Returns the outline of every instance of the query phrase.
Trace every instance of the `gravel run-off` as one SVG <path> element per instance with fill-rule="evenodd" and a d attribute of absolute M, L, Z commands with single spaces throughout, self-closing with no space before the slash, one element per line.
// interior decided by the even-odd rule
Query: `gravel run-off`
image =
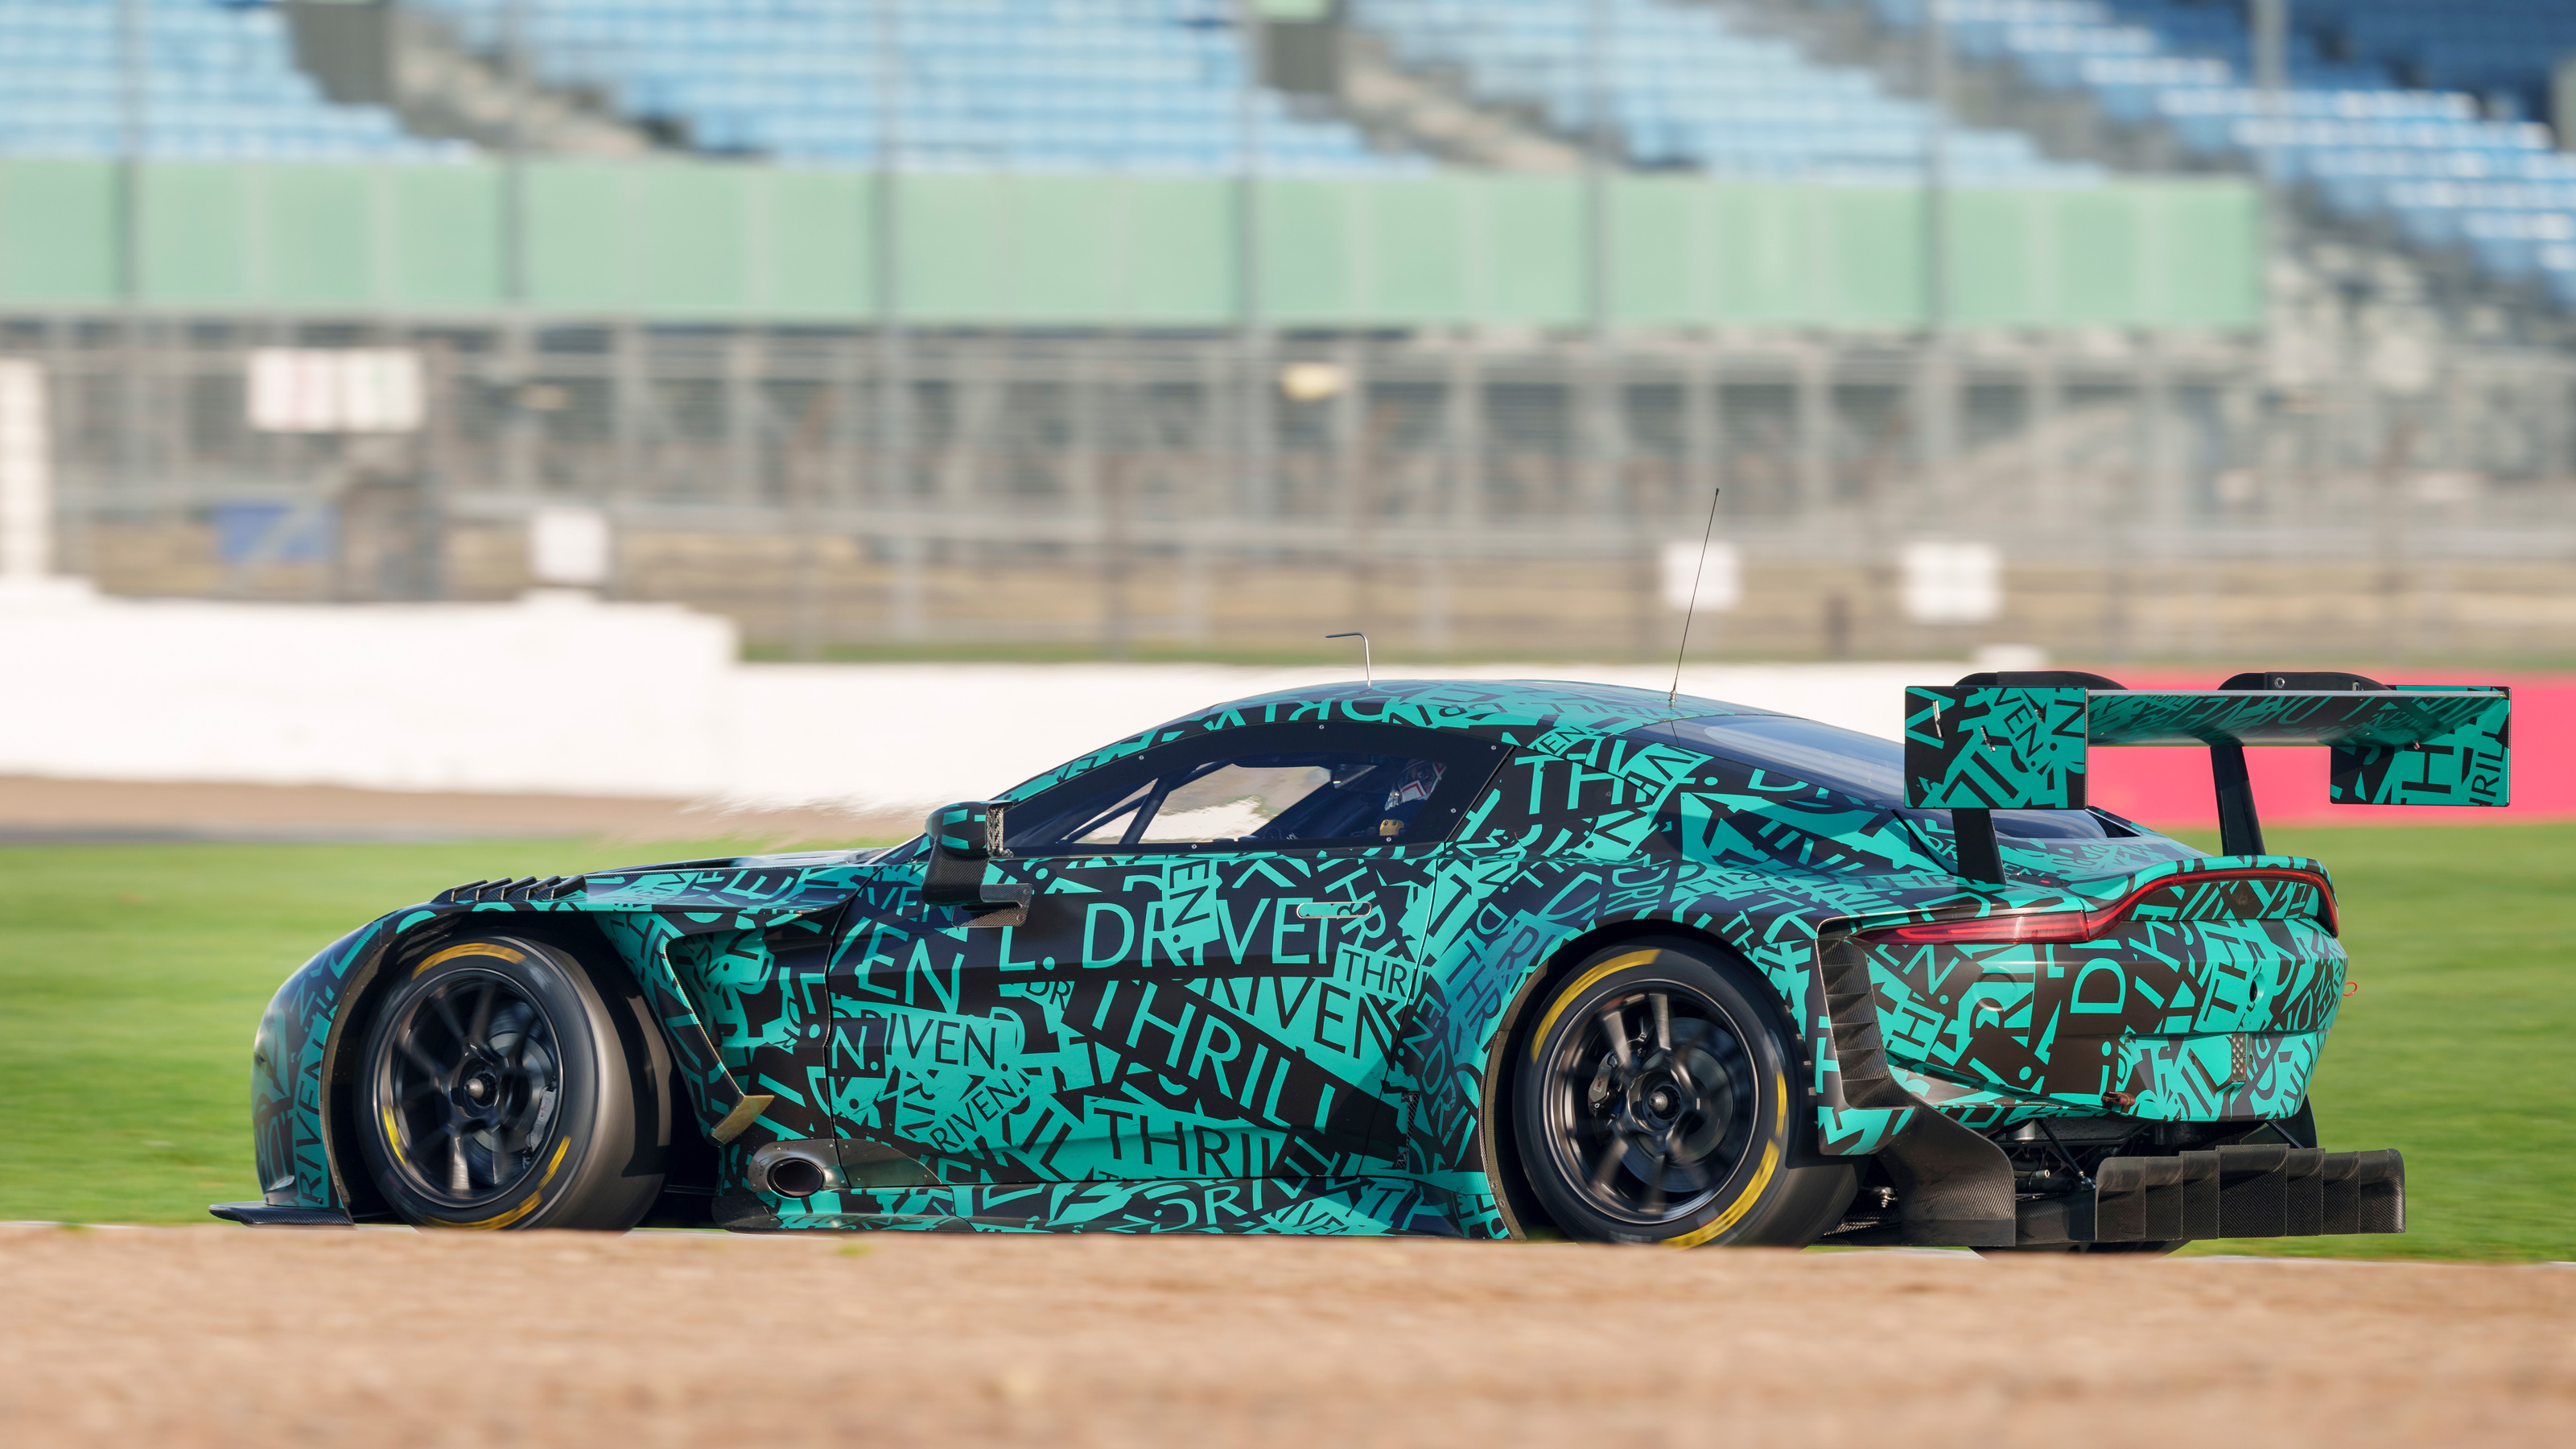
<path fill-rule="evenodd" d="M 401 1230 L 91 1229 L 0 1227 L 0 1440 L 17 1449 L 62 1445 L 921 1445 L 1611 1445 L 1838 1446 L 2564 1444 L 2576 1437 L 2576 1269 L 2080 1257 L 1988 1261 L 1961 1254 L 1699 1251 L 1384 1241 L 955 1236 L 423 1235 Z"/>

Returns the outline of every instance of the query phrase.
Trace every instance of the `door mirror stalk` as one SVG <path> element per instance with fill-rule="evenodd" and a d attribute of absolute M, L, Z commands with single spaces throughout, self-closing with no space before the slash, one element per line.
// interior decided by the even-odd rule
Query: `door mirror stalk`
<path fill-rule="evenodd" d="M 929 851 L 922 889 L 923 900 L 928 905 L 980 907 L 987 905 L 1025 904 L 1026 887 L 997 887 L 1006 897 L 996 902 L 987 897 L 985 881 L 988 862 L 1007 856 L 1003 846 L 1005 805 L 995 802 L 963 802 L 931 811 L 924 829 Z M 1016 898 L 1007 894 L 1016 889 Z"/>

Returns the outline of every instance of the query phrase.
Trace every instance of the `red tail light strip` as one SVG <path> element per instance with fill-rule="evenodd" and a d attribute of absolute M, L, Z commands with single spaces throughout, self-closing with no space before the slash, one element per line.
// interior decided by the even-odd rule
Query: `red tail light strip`
<path fill-rule="evenodd" d="M 2214 881 L 2268 879 L 2304 882 L 2318 889 L 2322 920 L 2329 932 L 2340 934 L 2335 903 L 2330 885 L 2320 872 L 2286 868 L 2250 868 L 2165 877 L 2137 887 L 2110 905 L 2092 910 L 2030 912 L 1917 922 L 1861 932 L 1860 939 L 1874 943 L 1925 944 L 2000 944 L 2073 942 L 2094 939 L 2120 923 L 2138 900 L 2159 890 Z"/>

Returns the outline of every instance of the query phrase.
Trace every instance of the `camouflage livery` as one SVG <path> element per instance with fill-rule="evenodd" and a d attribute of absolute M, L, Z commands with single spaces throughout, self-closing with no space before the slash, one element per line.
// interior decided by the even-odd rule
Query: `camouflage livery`
<path fill-rule="evenodd" d="M 2284 1118 L 2297 1111 L 2343 984 L 2343 954 L 2331 933 L 2321 880 L 2302 876 L 2289 858 L 2274 858 L 2275 878 L 2232 876 L 2201 884 L 2178 862 L 2170 883 L 2143 894 L 2103 934 L 2078 942 L 1947 946 L 1879 944 L 1862 948 L 1880 997 L 1879 1029 L 1907 1090 L 1971 1126 L 1999 1129 L 2026 1115 L 2031 1101 L 2053 1102 L 2068 1112 L 2097 1112 L 2109 1093 L 2129 1094 L 2123 1115 L 2170 1122 Z"/>
<path fill-rule="evenodd" d="M 1681 930 L 1733 952 L 1771 988 L 1803 1036 L 1816 1152 L 1863 1156 L 1885 1150 L 1925 1111 L 1989 1134 L 2040 1119 L 2124 1117 L 2179 1124 L 2293 1115 L 2343 991 L 2344 963 L 2323 868 L 2293 856 L 2209 857 L 2149 832 L 2002 841 L 2003 884 L 1961 879 L 1947 821 L 1690 747 L 1671 722 L 1759 711 L 1578 683 L 1379 682 L 1242 700 L 1123 740 L 996 797 L 1006 806 L 1156 746 L 1254 726 L 1402 727 L 1481 752 L 1455 828 L 1421 843 L 1013 856 L 996 851 L 972 900 L 925 902 L 926 846 L 682 862 L 556 880 L 475 883 L 386 916 L 333 943 L 287 981 L 261 1021 L 253 1082 L 260 1186 L 273 1208 L 365 1213 L 370 1193 L 347 1145 L 348 1081 L 369 993 L 390 965 L 479 930 L 586 929 L 637 977 L 669 1040 L 701 1133 L 718 1148 L 717 1221 L 733 1226 L 1443 1234 L 1492 1238 L 1509 1232 L 1485 1150 L 1494 1047 L 1549 970 L 1625 930 Z M 2061 773 L 2067 703 L 1916 690 Z M 761 1189 L 754 1154 L 817 1141 L 865 1151 L 877 1165 L 800 1199 Z M 1906 945 L 1883 934 L 1912 922 L 2086 921 L 2085 939 Z M 935 827 L 957 844 L 1000 837 L 979 811 L 946 811 Z"/>

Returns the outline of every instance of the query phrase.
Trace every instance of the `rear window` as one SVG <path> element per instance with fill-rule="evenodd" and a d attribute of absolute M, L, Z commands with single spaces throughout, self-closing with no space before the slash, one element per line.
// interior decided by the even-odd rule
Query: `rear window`
<path fill-rule="evenodd" d="M 1705 716 L 1630 730 L 1629 738 L 1671 743 L 1839 793 L 1876 808 L 1892 810 L 1908 818 L 1951 824 L 1950 811 L 1904 809 L 1903 746 L 1897 742 L 1790 715 L 1744 715 Z M 2024 839 L 2095 839 L 2127 837 L 2139 833 L 2115 818 L 2088 810 L 2002 810 L 1993 817 L 1999 835 Z"/>
<path fill-rule="evenodd" d="M 1668 742 L 1832 790 L 1880 808 L 1900 808 L 1904 802 L 1903 750 L 1896 742 L 1794 716 L 1745 714 L 1698 717 L 1643 727 L 1629 733 L 1632 738 Z"/>

